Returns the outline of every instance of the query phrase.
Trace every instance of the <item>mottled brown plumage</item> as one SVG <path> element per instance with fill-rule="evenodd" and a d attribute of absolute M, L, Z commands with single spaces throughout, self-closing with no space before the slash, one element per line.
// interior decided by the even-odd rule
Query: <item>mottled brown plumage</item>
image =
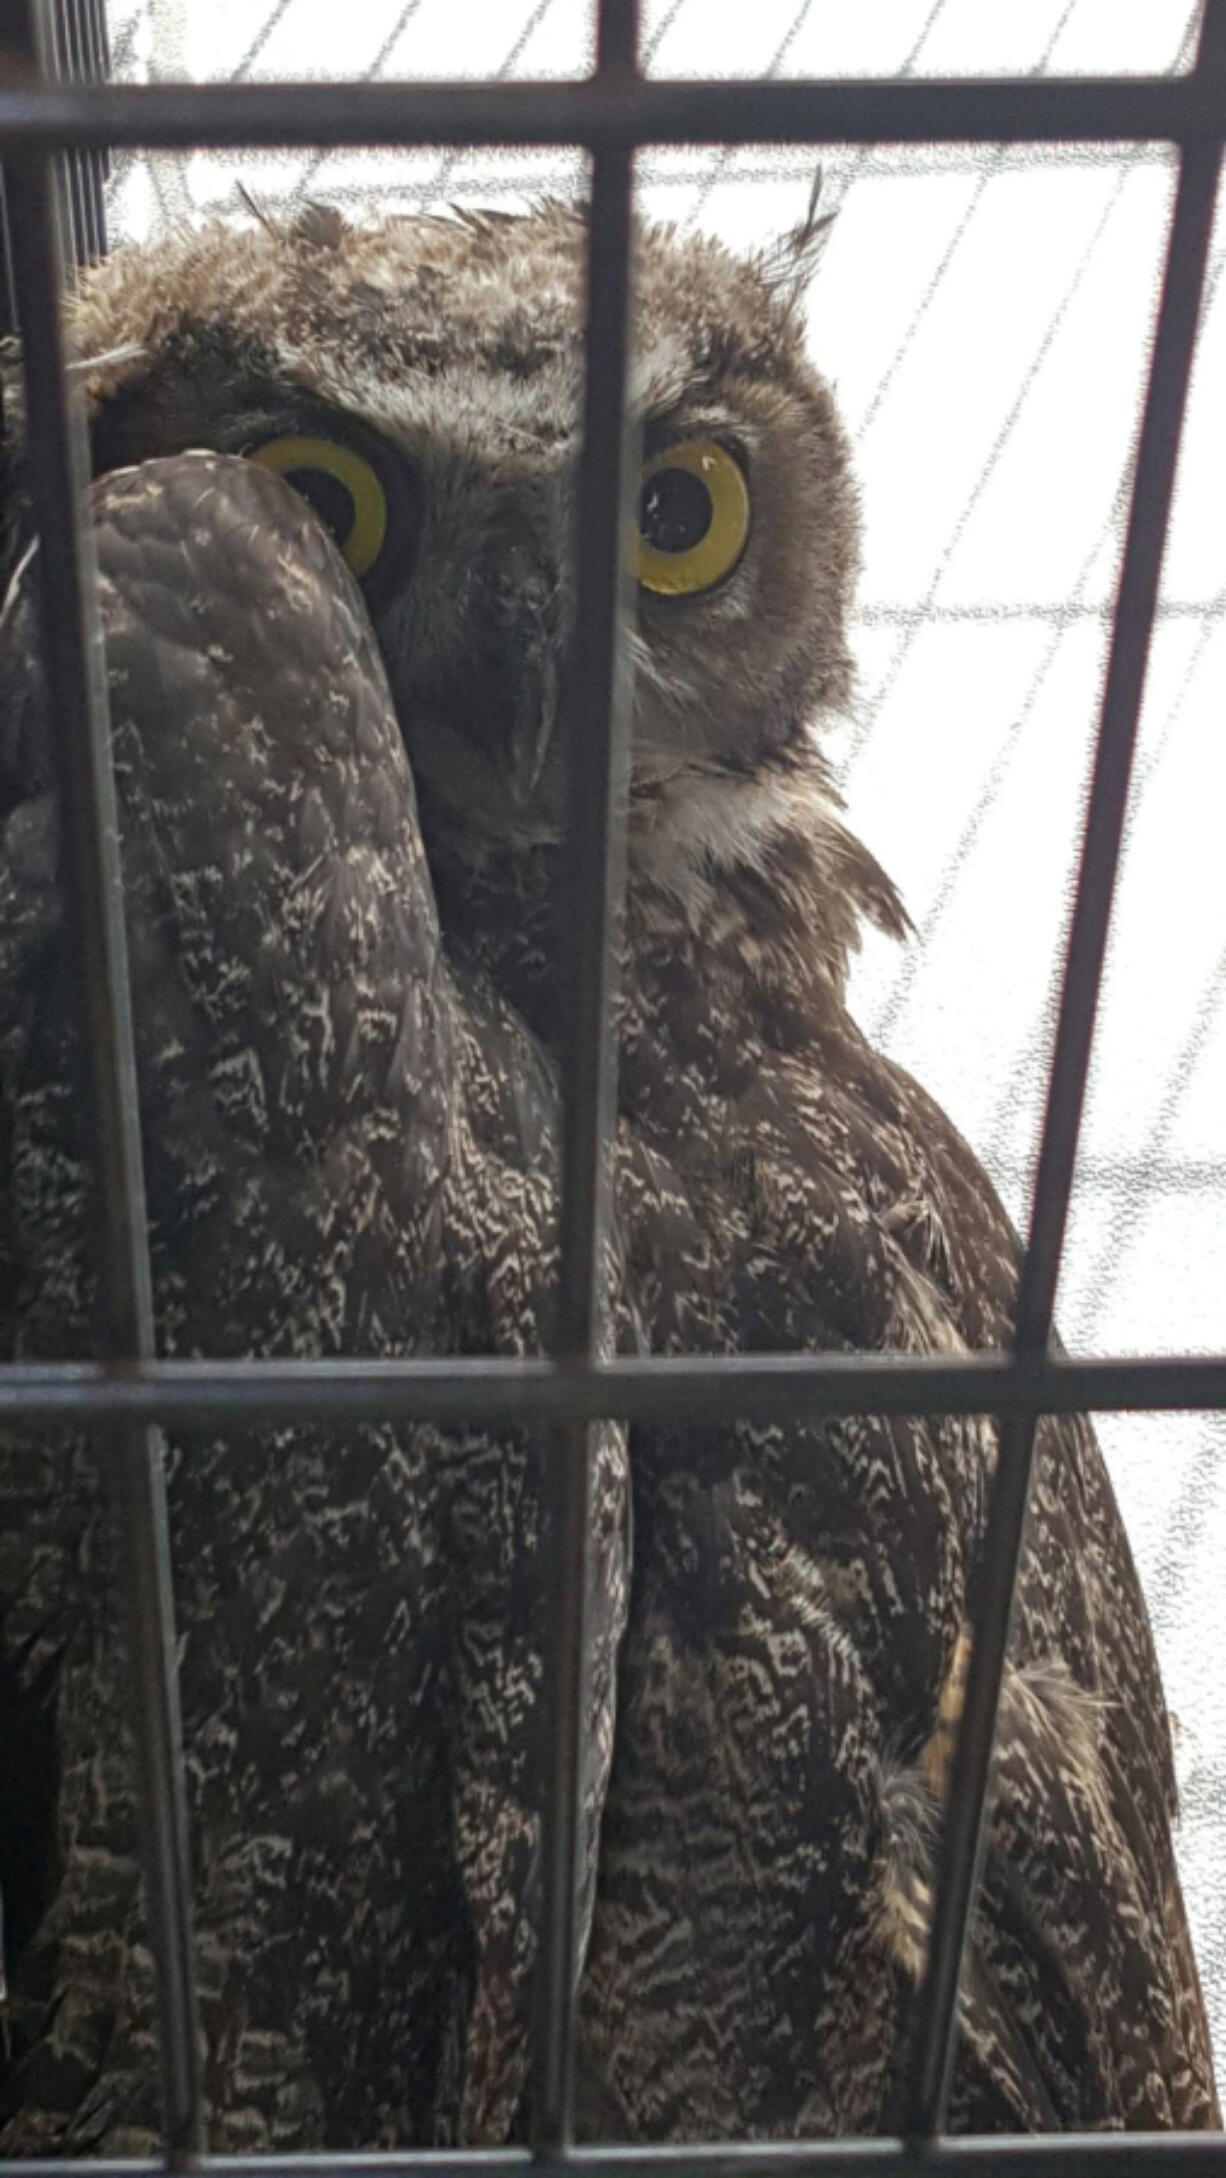
<path fill-rule="evenodd" d="M 329 212 L 117 254 L 74 305 L 99 471 L 142 465 L 98 488 L 117 730 L 142 1028 L 163 1340 L 171 1351 L 532 1350 L 544 1335 L 552 1251 L 554 940 L 564 727 L 559 685 L 580 356 L 582 225 L 553 205 L 525 219 L 404 220 L 357 231 Z M 794 299 L 813 228 L 756 264 L 658 230 L 642 236 L 634 390 L 649 464 L 679 445 L 721 448 L 746 483 L 748 528 L 713 582 L 638 599 L 615 1196 L 617 1322 L 657 1352 L 979 1348 L 1008 1337 L 1017 1247 L 989 1183 L 943 1113 L 861 1034 L 845 1008 L 846 965 L 864 919 L 901 936 L 906 922 L 890 882 L 844 826 L 820 756 L 820 724 L 851 691 L 845 621 L 858 555 L 854 486 L 831 393 L 805 358 Z M 656 2138 L 880 2129 L 925 1943 L 933 1847 L 981 1558 L 995 1430 L 973 1417 L 632 1433 L 633 1568 L 606 1791 L 612 1648 L 621 1625 L 618 1441 L 604 1444 L 590 1809 L 604 1811 L 581 1998 L 583 2111 L 588 2129 Z M 500 1437 L 455 1446 L 392 1430 L 348 1446 L 352 1486 L 308 1434 L 268 1448 L 254 1489 L 233 1447 L 176 1459 L 193 1796 L 204 1867 L 200 1939 L 221 1996 L 207 2019 L 215 2129 L 225 2144 L 506 2135 L 516 2120 L 532 1889 L 527 1685 L 537 1673 L 535 1447 Z M 1173 1859 L 1171 1749 L 1143 1600 L 1089 1426 L 1045 1423 L 1003 1715 L 990 1851 L 963 1999 L 953 2118 L 962 2128 L 1203 2125 L 1217 2121 L 1207 2035 Z M 48 904 L 22 873 L 52 819 L 19 697 L 0 927 L 10 966 L 4 1080 L 15 1123 L 22 1351 L 61 1350 L 84 1308 L 76 1171 L 64 1174 L 66 1008 L 36 965 L 55 944 Z M 284 1785 L 267 1733 L 231 1813 L 226 1733 L 247 1731 L 270 1624 L 245 1602 L 272 1538 L 287 1555 L 275 1665 L 294 1681 L 294 1715 L 345 1713 L 332 1678 L 312 1679 L 314 1552 L 344 1543 L 352 1612 L 342 1681 L 388 1758 L 358 1822 L 369 1924 L 351 1910 L 346 1837 L 332 1832 L 299 1889 L 239 1843 Z M 334 431 L 382 466 L 395 548 L 364 573 L 368 620 L 309 517 L 287 530 L 285 490 L 242 465 L 270 441 Z M 25 2046 L 9 2140 L 82 2138 L 75 2082 L 42 2077 L 39 2002 L 86 1970 L 48 1948 L 75 1931 L 71 1861 L 18 1970 Z M 83 1764 L 117 1682 L 87 1643 L 73 1674 L 39 1634 L 43 1573 L 21 1672 L 58 1668 L 58 1727 Z M 181 627 L 169 562 L 135 614 L 123 578 L 147 551 L 194 555 L 192 630 Z M 193 1677 L 193 1630 L 216 1620 L 220 1551 L 232 1553 L 228 1665 Z M 258 2080 L 226 2039 L 235 1996 L 277 2025 Z M 402 1582 L 405 1682 L 384 1695 L 384 1577 Z M 93 2139 L 123 2140 L 109 2058 L 95 2059 Z M 5 1595 L 43 1561 L 29 1488 Z M 305 1990 L 288 2008 L 271 1964 L 291 1916 Z M 431 1691 L 439 1657 L 477 1659 L 471 1703 Z M 83 1609 L 84 1527 L 46 1557 Z M 133 1876 L 105 1936 L 130 1981 Z M 405 1826 L 413 1828 L 424 1896 L 403 1901 Z M 422 1731 L 459 1734 L 451 1767 L 423 1753 Z M 332 1957 L 362 1946 L 362 1975 L 328 1979 Z M 379 971 L 345 1000 L 354 948 Z M 275 1089 L 252 1102 L 249 1053 Z M 218 1141 L 203 1181 L 195 1141 Z M 234 1888 L 208 1887 L 215 1852 Z"/>
<path fill-rule="evenodd" d="M 368 1354 L 540 1350 L 550 1327 L 554 1257 L 552 1081 L 528 1037 L 491 991 L 466 992 L 444 969 L 405 759 L 365 611 L 330 539 L 288 487 L 248 464 L 197 453 L 108 478 L 94 494 L 133 956 L 159 1345 L 167 1354 Z M 225 2151 L 507 2136 L 523 2091 L 539 1828 L 542 1603 L 555 1556 L 543 1521 L 542 1448 L 520 1435 L 386 1427 L 293 1429 L 175 1446 L 169 1465 L 210 2136 Z M 150 1976 L 141 1906 L 117 1549 L 105 1445 L 7 1442 L 0 1457 L 7 1746 L 26 1718 L 45 1718 L 53 1759 L 4 1777 L 5 1817 L 34 1831 L 26 1864 L 7 1863 L 14 2056 L 4 2084 L 4 2153 L 150 2151 L 159 2129 Z M 56 884 L 59 848 L 27 600 L 7 629 L 5 766 L 11 799 L 0 878 L 0 1049 L 14 1148 L 4 1187 L 17 1262 L 15 1353 L 40 1358 L 88 1351 L 90 1295 L 75 986 Z M 610 1749 L 613 1658 L 625 1613 L 624 1446 L 607 1430 L 597 1462 L 587 1892 Z"/>

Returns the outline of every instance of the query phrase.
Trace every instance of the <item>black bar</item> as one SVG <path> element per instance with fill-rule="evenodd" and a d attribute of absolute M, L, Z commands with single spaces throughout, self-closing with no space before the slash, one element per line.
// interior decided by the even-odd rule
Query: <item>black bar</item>
<path fill-rule="evenodd" d="M 73 173 L 74 229 L 73 259 L 78 267 L 94 262 L 105 253 L 105 231 L 102 189 L 102 154 L 86 150 L 68 154 Z M 97 0 L 59 0 L 55 11 L 60 27 L 61 57 L 60 76 L 71 83 L 101 82 L 107 73 L 97 34 Z"/>
<path fill-rule="evenodd" d="M 599 151 L 593 160 L 590 196 L 582 459 L 575 492 L 573 629 L 568 651 L 565 693 L 568 793 L 566 850 L 558 905 L 566 1029 L 566 1102 L 563 1133 L 560 1298 L 557 1350 L 566 1360 L 592 1359 L 599 1344 L 607 1209 L 606 1166 L 616 1087 L 611 1015 L 616 983 L 612 944 L 623 892 L 628 758 L 625 713 L 628 671 L 624 630 L 629 599 L 623 510 L 630 504 L 632 437 L 625 411 L 631 316 L 632 155 L 618 147 Z M 606 17 L 633 26 L 636 0 L 601 0 L 601 37 L 606 39 Z"/>
<path fill-rule="evenodd" d="M 13 290 L 13 276 L 8 234 L 8 213 L 6 188 L 0 174 L 0 339 L 10 339 L 18 330 Z M 0 387 L 0 435 L 7 435 L 7 425 L 3 410 L 3 395 Z"/>
<path fill-rule="evenodd" d="M 1039 1348 L 1050 1336 L 1097 1008 L 1188 384 L 1216 202 L 1220 147 L 1199 146 L 1185 154 L 1171 236 L 1162 309 L 1154 344 L 1145 422 L 1138 455 L 1128 536 L 1113 618 L 1111 645 L 1035 1187 L 1030 1236 L 1019 1287 L 1016 1338 L 1021 1349 Z M 1222 0 L 1207 0 L 1206 20 L 1226 20 Z"/>
<path fill-rule="evenodd" d="M 514 2149 L 201 2157 L 191 2167 L 202 2178 L 345 2178 L 528 2178 L 529 2172 L 543 2178 L 810 2178 L 954 2178 L 997 2178 L 1001 2170 L 1074 2178 L 1104 2178 L 1116 2171 L 1137 2173 L 1137 2178 L 1195 2178 L 1226 2173 L 1226 2133 L 1114 2133 L 968 2136 L 939 2139 L 921 2149 L 878 2137 L 807 2141 L 751 2141 L 712 2145 L 575 2146 L 565 2156 Z M 166 2167 L 153 2159 L 90 2158 L 86 2161 L 47 2158 L 0 2161 L 7 2178 L 160 2178 Z"/>
<path fill-rule="evenodd" d="M 39 539 L 36 573 L 43 660 L 55 738 L 64 844 L 61 862 L 80 971 L 90 1059 L 90 1113 L 98 1214 L 98 1336 L 109 1360 L 148 1359 L 153 1351 L 152 1307 L 114 783 L 111 770 L 104 665 L 92 618 L 93 565 L 79 504 L 87 471 L 83 439 L 69 415 L 60 309 L 61 266 L 52 171 L 45 153 L 6 165 L 5 185 L 27 407 L 26 459 Z M 200 2146 L 195 1997 L 190 1964 L 190 1893 L 165 1491 L 160 1439 L 147 1426 L 119 1431 L 115 1447 L 133 1641 L 137 1741 L 144 1771 L 145 1876 L 151 1945 L 156 1960 L 161 2050 L 169 2145 L 176 2155 Z M 39 55 L 33 0 L 26 15 L 29 52 Z"/>
<path fill-rule="evenodd" d="M 1216 202 L 1221 145 L 1190 146 L 1182 160 L 1148 385 L 1059 1013 L 1029 1235 L 1019 1283 L 1015 1343 L 1018 1361 L 1041 1356 L 1048 1347 L 1137 728 Z M 944 1820 L 931 1942 L 906 2081 L 903 2131 L 917 2140 L 937 2134 L 943 2122 L 956 2038 L 958 1991 L 970 1914 L 978 1882 L 998 1704 L 1026 1523 L 1037 1417 L 1018 1411 L 1004 1423 L 982 1555 L 992 1579 L 984 1584 Z M 1226 44 L 1226 0 L 1207 0 L 1196 74 L 1203 81 L 1220 69 Z"/>
<path fill-rule="evenodd" d="M 1168 77 L 841 81 L 775 80 L 713 82 L 637 79 L 623 87 L 595 77 L 587 81 L 222 83 L 0 87 L 0 139 L 12 148 L 289 146 L 307 148 L 389 145 L 575 144 L 630 150 L 641 144 L 811 143 L 815 144 L 1220 141 L 1226 130 L 1226 96 L 1219 76 Z"/>
<path fill-rule="evenodd" d="M 110 76 L 110 55 L 105 0 L 73 0 L 73 4 L 80 12 L 84 79 L 96 83 L 105 83 Z M 109 153 L 96 151 L 88 154 L 89 162 L 91 216 L 90 259 L 95 261 L 105 255 L 107 246 L 104 187 L 110 168 Z"/>
<path fill-rule="evenodd" d="M 60 237 L 66 263 L 74 268 L 80 260 L 86 213 L 82 184 L 81 160 L 84 155 L 76 151 L 68 151 L 55 163 L 56 184 L 60 192 Z M 78 81 L 72 62 L 65 13 L 63 6 L 48 5 L 44 0 L 39 8 L 44 34 L 44 68 L 49 79 L 63 83 Z"/>
<path fill-rule="evenodd" d="M 97 253 L 94 244 L 94 201 L 93 170 L 99 154 L 88 150 L 75 150 L 65 155 L 73 208 L 72 237 L 72 266 L 77 269 L 91 262 Z M 90 81 L 87 69 L 80 16 L 80 0 L 59 0 L 52 12 L 57 19 L 60 50 L 59 77 L 73 85 Z"/>
<path fill-rule="evenodd" d="M 623 523 L 631 487 L 627 381 L 631 328 L 632 152 L 610 145 L 593 156 L 589 200 L 582 454 L 575 495 L 573 624 L 568 645 L 564 706 L 567 750 L 567 829 L 557 916 L 565 1040 L 558 1311 L 555 1350 L 561 1363 L 581 1367 L 597 1360 L 603 1341 L 609 1150 L 616 1088 L 612 1025 L 615 967 L 613 937 L 624 887 L 625 808 L 628 780 L 625 617 L 629 598 Z M 591 1469 L 589 1426 L 575 1421 L 561 1433 L 550 1468 L 551 1532 L 561 1562 L 549 1614 L 546 1655 L 551 1711 L 543 1834 L 543 1915 L 533 2056 L 532 2139 L 537 2147 L 563 2150 L 571 2140 L 575 2000 L 579 1961 L 578 1891 L 586 1703 L 587 1562 Z M 601 0 L 598 21 L 598 81 L 630 89 L 637 57 L 637 0 Z"/>
<path fill-rule="evenodd" d="M 578 1369 L 543 1360 L 463 1359 L 383 1361 L 155 1361 L 114 1370 L 97 1363 L 24 1363 L 0 1368 L 0 1426 L 42 1431 L 125 1420 L 188 1430 L 243 1430 L 281 1421 L 502 1422 L 521 1425 L 614 1419 L 700 1425 L 744 1418 L 781 1421 L 854 1414 L 1226 1411 L 1226 1356 L 1082 1357 L 1036 1355 L 1015 1361 L 1002 1353 L 947 1357 L 782 1354 L 698 1357 L 629 1357 Z"/>
<path fill-rule="evenodd" d="M 101 0 L 44 0 L 40 12 L 43 32 L 45 75 L 56 84 L 70 87 L 104 82 L 108 71 L 108 53 Z M 61 237 L 66 256 L 74 269 L 96 260 L 106 251 L 103 176 L 107 163 L 105 154 L 96 150 L 65 150 L 57 182 L 62 192 Z M 10 68 L 22 50 L 23 0 L 16 0 L 15 12 L 9 15 L 6 32 Z M 19 63 L 21 73 L 11 79 L 30 86 L 36 79 Z"/>

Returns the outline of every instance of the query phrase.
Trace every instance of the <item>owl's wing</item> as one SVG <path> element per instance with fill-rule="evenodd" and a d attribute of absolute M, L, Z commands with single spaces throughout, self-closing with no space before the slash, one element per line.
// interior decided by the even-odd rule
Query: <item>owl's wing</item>
<path fill-rule="evenodd" d="M 1073 2130 L 1113 2124 L 1145 2129 L 1198 2128 L 1218 2123 L 1211 2052 L 1166 1813 L 1155 1814 L 1155 1748 L 1136 1715 L 1112 1714 L 1111 1698 L 1075 1679 L 1057 1633 L 1047 1636 L 1041 1658 L 1023 1661 L 1017 1644 L 1004 1678 L 982 1899 L 974 1926 L 962 2004 L 962 2045 L 953 2098 L 953 2120 L 963 2131 L 1012 2126 Z"/>
<path fill-rule="evenodd" d="M 954 2114 L 964 2130 L 1004 2124 L 1197 2128 L 1218 2123 L 1211 2048 L 1174 1852 L 1176 1793 L 1169 1723 L 1144 1596 L 1100 1447 L 1087 1418 L 1043 1417 L 1038 1428 L 1028 1530 L 998 1724 L 995 1780 L 984 1881 L 964 1996 L 964 2049 L 954 2085 Z M 882 1117 L 903 1132 L 929 1220 L 895 1232 L 914 1271 L 933 1286 L 958 1338 L 973 1346 L 1002 1345 L 1009 1339 L 1018 1248 L 1005 1212 L 973 1153 L 938 1106 L 901 1069 L 876 1061 Z"/>
<path fill-rule="evenodd" d="M 193 453 L 112 476 L 93 489 L 135 1009 L 159 1351 L 181 1355 L 376 1355 L 539 1350 L 548 1335 L 554 1263 L 554 1083 L 523 1029 L 491 996 L 459 993 L 443 956 L 406 759 L 362 600 L 320 524 L 280 481 L 236 459 Z M 277 1428 L 175 1442 L 168 1463 L 211 2144 L 226 2151 L 506 2138 L 522 2092 L 537 1860 L 541 1613 L 550 1555 L 541 1509 L 541 1446 L 514 1433 L 388 1425 Z M 118 1548 L 103 1445 L 9 1439 L 0 1444 L 2 1696 L 38 1713 L 49 1749 L 32 1869 L 10 1860 L 13 2059 L 4 2085 L 4 2152 L 148 2149 L 157 2128 L 157 2071 L 139 1879 Z M 20 587 L 5 622 L 3 757 L 9 809 L 0 845 L 0 1056 L 16 1278 L 12 1348 L 25 1359 L 87 1351 L 92 1289 L 77 983 L 59 898 L 60 842 L 29 612 Z M 610 1432 L 599 1441 L 592 1661 L 597 1726 L 585 1796 L 590 1889 L 625 1588 L 623 1446 Z M 0 1834 L 32 1827 L 25 1779 L 13 1768 L 0 1781 Z"/>
<path fill-rule="evenodd" d="M 634 1436 L 635 1604 L 623 1657 L 618 1735 L 582 2024 L 591 2122 L 680 2138 L 876 2131 L 888 2123 L 930 1924 L 938 1827 L 976 1597 L 987 1578 L 983 1532 L 997 1433 L 986 1417 L 860 1416 Z M 1097 1444 L 1081 1420 L 1045 1422 L 999 1731 L 998 1784 L 962 2005 L 951 2114 L 957 2130 L 1201 2126 L 1216 2122 L 1212 2062 L 1173 1856 L 1171 1747 L 1144 1603 Z M 710 1113 L 710 1206 L 703 1230 L 688 1241 L 666 1175 L 643 1189 L 630 1260 L 684 1248 L 690 1301 L 709 1270 L 708 1304 L 681 1324 L 687 1342 L 766 1350 L 957 1352 L 1006 1340 L 1017 1246 L 983 1172 L 943 1116 L 841 1017 L 800 1063 L 766 1056 L 749 1086 Z"/>

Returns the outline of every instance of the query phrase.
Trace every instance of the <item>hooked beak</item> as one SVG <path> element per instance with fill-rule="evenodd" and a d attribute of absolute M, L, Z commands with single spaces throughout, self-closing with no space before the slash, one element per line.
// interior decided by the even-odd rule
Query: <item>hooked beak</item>
<path fill-rule="evenodd" d="M 520 671 L 512 718 L 509 774 L 512 797 L 520 807 L 538 800 L 542 782 L 553 746 L 557 724 L 559 677 L 557 660 L 552 645 L 543 644 L 534 660 Z"/>

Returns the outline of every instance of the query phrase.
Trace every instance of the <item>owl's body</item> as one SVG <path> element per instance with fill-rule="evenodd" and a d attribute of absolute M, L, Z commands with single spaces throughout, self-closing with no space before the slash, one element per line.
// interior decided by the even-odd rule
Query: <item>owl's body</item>
<path fill-rule="evenodd" d="M 651 2137 L 879 2129 L 922 1956 L 948 1742 L 942 1722 L 964 1667 L 997 1434 L 988 1422 L 955 1415 L 633 1434 L 634 1578 L 583 2017 L 597 2123 Z M 656 1351 L 897 1350 L 918 1354 L 1000 1346 L 1008 1335 L 1018 1253 L 1005 1216 L 965 1143 L 918 1085 L 869 1046 L 843 1006 L 844 950 L 856 913 L 887 923 L 899 913 L 881 871 L 845 836 L 818 778 L 780 780 L 747 859 L 687 891 L 639 870 L 629 900 L 622 1019 L 620 1207 L 632 1289 Z M 951 2116 L 959 2129 L 1199 2125 L 1213 2116 L 1211 2062 L 1170 1842 L 1174 1795 L 1165 1710 L 1143 1602 L 1101 1457 L 1086 1423 L 1046 1420 L 1002 1715 L 987 1913 L 978 1921 Z M 469 940 L 547 1037 L 544 914 L 519 856 L 485 868 L 467 896 Z M 762 787 L 730 780 L 724 838 L 744 838 L 734 807 Z M 437 889 L 445 921 L 467 926 L 443 861 Z"/>
<path fill-rule="evenodd" d="M 535 1351 L 547 1340 L 554 1231 L 557 856 L 564 742 L 559 685 L 580 350 L 582 226 L 552 206 L 524 220 L 402 221 L 356 233 L 334 214 L 119 254 L 75 305 L 99 471 L 129 470 L 96 487 L 149 1148 L 160 1332 L 167 1351 Z M 970 1151 L 922 1091 L 863 1039 L 844 1007 L 845 968 L 863 919 L 903 932 L 890 882 L 842 826 L 813 734 L 851 689 L 843 626 L 857 559 L 854 497 L 832 397 L 805 360 L 792 304 L 810 232 L 768 267 L 653 232 L 642 241 L 635 394 L 645 438 L 615 1192 L 614 1323 L 653 1351 L 963 1350 L 1007 1338 L 1017 1269 L 1014 1236 Z M 880 2129 L 923 1951 L 932 1857 L 997 1439 L 984 1419 L 926 1417 L 632 1434 L 633 1556 L 627 1617 L 620 1438 L 604 1435 L 598 1479 L 581 2096 L 589 2126 L 645 2139 Z M 511 1432 L 454 1439 L 393 1429 L 345 1439 L 287 1431 L 247 1470 L 235 1445 L 174 1457 L 186 1708 L 215 2142 L 256 2147 L 509 2135 L 520 2105 L 535 1876 L 541 1456 Z M 1217 2117 L 1206 2031 L 1173 1860 L 1170 1739 L 1141 1595 L 1092 1433 L 1073 1420 L 1046 1424 L 1003 1711 L 992 1842 L 964 1997 L 953 2115 L 962 2128 L 1210 2124 Z M 2 1562 L 9 1652 L 56 1716 L 60 1861 L 15 1974 L 22 2043 L 4 2146 L 133 2143 L 153 2096 L 147 2024 L 133 2042 L 144 2087 L 115 2091 L 99 1981 L 71 2077 L 43 2061 L 53 2012 L 91 1952 L 79 1797 L 119 1671 L 86 1644 L 74 1671 L 41 1620 L 100 1592 L 80 1520 L 42 1540 L 26 1448 L 2 1458 L 4 1495 L 26 1501 Z M 40 712 L 10 625 L 4 1092 L 11 1116 L 20 1352 L 63 1351 L 83 1336 L 79 1177 L 64 1177 L 75 1057 L 46 970 L 64 951 L 48 896 L 23 874 L 39 824 L 54 845 Z M 143 2004 L 132 1868 L 107 1955 Z M 366 611 L 318 525 L 261 465 L 295 476 L 350 551 Z M 335 514 L 357 463 L 375 468 L 381 515 Z M 297 1752 L 317 1716 L 330 1725 L 312 1784 Z M 118 1858 L 131 1787 L 105 1841 Z"/>
<path fill-rule="evenodd" d="M 363 606 L 318 523 L 284 486 L 250 466 L 195 456 L 106 479 L 94 505 L 113 692 L 159 1344 L 173 1355 L 542 1351 L 554 1305 L 553 1083 L 529 1037 L 491 991 L 460 996 L 443 968 L 407 769 Z M 392 1425 L 268 1430 L 174 1446 L 169 1475 L 210 2137 L 226 2153 L 506 2134 L 523 2093 L 540 1789 L 541 1618 L 555 1550 L 543 1516 L 543 1448 L 513 1430 L 459 1434 Z M 4 2153 L 152 2151 L 159 2125 L 152 1989 L 140 1899 L 122 1581 L 106 1446 L 6 1441 L 0 1461 L 7 1720 L 47 1717 L 45 1759 L 5 1778 L 5 1828 L 35 1830 L 17 1888 L 7 1865 L 14 2062 L 4 2086 Z M 59 828 L 45 782 L 46 730 L 27 603 L 8 630 L 5 771 L 27 789 L 8 819 L 0 900 L 5 1104 L 14 1146 L 5 1181 L 18 1262 L 15 1351 L 26 1359 L 87 1349 L 90 1300 L 75 981 L 55 887 Z M 626 1595 L 624 1444 L 603 1431 L 596 1464 L 588 1862 L 610 1757 L 612 1672 Z"/>

